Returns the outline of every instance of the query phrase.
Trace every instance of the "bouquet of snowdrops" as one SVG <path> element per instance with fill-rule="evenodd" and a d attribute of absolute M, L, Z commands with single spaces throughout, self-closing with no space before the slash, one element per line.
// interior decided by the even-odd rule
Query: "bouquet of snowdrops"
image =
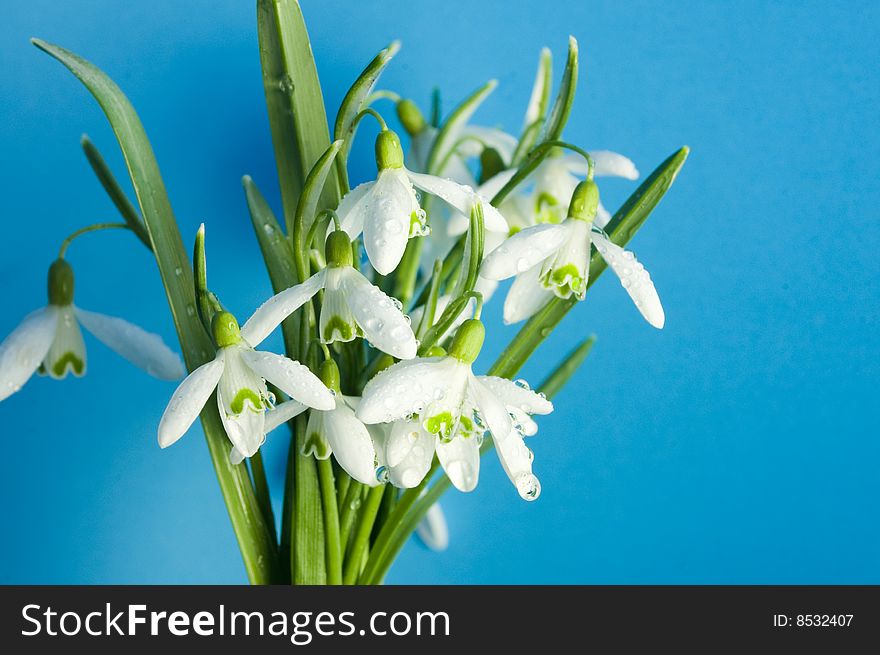
<path fill-rule="evenodd" d="M 192 260 L 180 234 L 145 130 L 123 92 L 95 66 L 63 48 L 34 39 L 34 44 L 64 64 L 99 101 L 118 139 L 136 196 L 131 203 L 94 145 L 84 136 L 83 151 L 123 220 L 83 227 L 64 239 L 48 274 L 48 304 L 29 315 L 0 345 L 0 400 L 19 390 L 35 371 L 55 378 L 86 373 L 86 354 L 80 325 L 131 363 L 164 380 L 182 378 L 158 424 L 158 445 L 169 448 L 199 417 L 251 583 L 380 584 L 403 545 L 418 526 L 425 540 L 441 547 L 445 539 L 442 515 L 431 508 L 450 484 L 465 493 L 476 487 L 482 454 L 492 448 L 520 498 L 533 502 L 542 491 L 525 438 L 538 431 L 534 417 L 554 411 L 550 400 L 583 361 L 593 342 L 588 338 L 535 389 L 512 377 L 609 266 L 648 324 L 662 329 L 665 316 L 651 277 L 626 246 L 671 185 L 689 152 L 683 147 L 663 162 L 613 215 L 601 205 L 597 177 L 640 177 L 632 161 L 614 152 L 585 150 L 561 139 L 574 99 L 578 69 L 578 43 L 571 37 L 562 80 L 553 94 L 550 51 L 544 49 L 519 135 L 473 124 L 471 118 L 496 85 L 488 81 L 443 118 L 436 95 L 428 113 L 393 90 L 376 90 L 377 80 L 400 48 L 396 41 L 379 53 L 353 82 L 330 128 L 303 18 L 296 0 L 258 0 L 257 7 L 262 71 L 282 195 L 283 217 L 278 221 L 252 179 L 243 177 L 245 200 L 275 294 L 243 322 L 222 305 L 222 292 L 208 284 L 204 225 L 195 236 Z M 74 304 L 74 270 L 65 255 L 74 238 L 109 227 L 127 229 L 154 254 L 183 352 L 183 361 L 157 336 L 118 318 L 83 310 Z M 480 312 L 506 278 L 515 278 L 502 303 L 505 323 L 526 322 L 487 372 L 472 368 L 486 337 Z M 282 516 L 277 527 L 259 449 L 271 432 L 274 439 L 290 438 Z M 347 160 L 362 120 L 377 121 L 376 178 L 350 189 Z M 284 354 L 258 350 L 261 342 L 279 327 L 285 340 Z M 381 110 L 392 107 L 401 129 L 390 129 Z M 406 155 L 398 131 L 410 141 Z"/>

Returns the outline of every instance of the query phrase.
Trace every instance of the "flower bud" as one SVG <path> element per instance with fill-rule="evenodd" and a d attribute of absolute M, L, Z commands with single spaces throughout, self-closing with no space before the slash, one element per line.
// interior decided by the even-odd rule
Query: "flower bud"
<path fill-rule="evenodd" d="M 505 164 L 499 152 L 493 148 L 486 148 L 481 152 L 480 159 L 481 168 L 480 175 L 480 184 L 484 183 L 492 178 L 499 173 L 505 170 Z"/>
<path fill-rule="evenodd" d="M 406 131 L 411 137 L 421 133 L 427 125 L 423 115 L 416 104 L 412 100 L 404 99 L 398 102 L 396 106 L 396 110 L 398 118 Z"/>
<path fill-rule="evenodd" d="M 375 369 L 376 373 L 382 372 L 384 370 L 392 366 L 395 362 L 394 358 L 390 355 L 384 353 L 379 356 L 376 362 Z"/>
<path fill-rule="evenodd" d="M 388 169 L 398 169 L 403 167 L 404 161 L 404 155 L 398 135 L 391 130 L 386 129 L 380 132 L 376 140 L 375 147 L 375 151 L 377 167 L 380 171 Z"/>
<path fill-rule="evenodd" d="M 444 348 L 438 345 L 434 345 L 425 353 L 424 357 L 429 357 L 446 356 L 447 352 Z"/>
<path fill-rule="evenodd" d="M 345 231 L 337 229 L 328 235 L 325 245 L 325 253 L 328 266 L 334 267 L 353 266 L 353 255 L 351 241 L 349 237 Z"/>
<path fill-rule="evenodd" d="M 340 373 L 336 362 L 331 358 L 325 360 L 321 365 L 319 371 L 319 377 L 326 387 L 336 393 L 340 393 Z"/>
<path fill-rule="evenodd" d="M 485 338 L 485 330 L 481 321 L 477 319 L 469 319 L 462 323 L 455 335 L 449 350 L 449 355 L 464 363 L 473 363 L 479 354 Z"/>
<path fill-rule="evenodd" d="M 214 341 L 218 348 L 221 348 L 237 344 L 241 341 L 239 324 L 236 319 L 230 312 L 223 311 L 215 314 L 212 323 L 212 330 Z"/>
<path fill-rule="evenodd" d="M 50 305 L 63 306 L 68 306 L 72 304 L 74 292 L 74 277 L 72 268 L 66 260 L 59 258 L 54 261 L 49 268 L 48 279 L 48 297 Z"/>
<path fill-rule="evenodd" d="M 596 215 L 599 201 L 599 194 L 598 187 L 593 180 L 586 180 L 579 183 L 574 190 L 569 206 L 568 214 L 570 218 L 586 221 L 593 221 Z"/>

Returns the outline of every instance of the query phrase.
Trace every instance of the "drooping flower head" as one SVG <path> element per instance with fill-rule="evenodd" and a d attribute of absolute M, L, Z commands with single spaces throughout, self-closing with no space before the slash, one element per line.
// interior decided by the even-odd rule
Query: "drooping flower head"
<path fill-rule="evenodd" d="M 58 258 L 50 267 L 48 277 L 48 305 L 29 314 L 22 322 L 0 345 L 0 401 L 19 390 L 35 371 L 62 380 L 70 373 L 80 378 L 86 371 L 86 352 L 80 324 L 112 350 L 154 377 L 171 380 L 180 378 L 184 372 L 179 356 L 168 348 L 160 337 L 121 319 L 81 309 L 74 305 L 74 276 L 72 267 L 64 258 Z"/>
<path fill-rule="evenodd" d="M 482 202 L 486 225 L 507 225 L 502 215 L 470 188 L 447 179 L 411 171 L 404 166 L 404 160 L 399 138 L 393 131 L 385 129 L 377 137 L 376 144 L 377 180 L 359 185 L 342 199 L 337 211 L 342 227 L 352 239 L 362 234 L 365 249 L 370 262 L 377 272 L 383 275 L 390 274 L 399 264 L 410 238 L 428 234 L 426 215 L 419 202 L 415 188 L 433 194 L 462 213 L 469 214 L 473 202 Z"/>
<path fill-rule="evenodd" d="M 665 321 L 664 312 L 652 280 L 642 264 L 638 262 L 633 253 L 615 244 L 595 222 L 599 200 L 598 188 L 593 180 L 585 180 L 577 185 L 570 200 L 566 219 L 558 224 L 539 224 L 518 232 L 487 256 L 481 268 L 481 275 L 489 279 L 500 280 L 516 276 L 504 304 L 504 319 L 506 323 L 513 323 L 530 317 L 545 305 L 553 295 L 562 298 L 576 297 L 583 300 L 588 281 L 591 245 L 595 245 L 597 250 L 614 272 L 644 318 L 654 327 L 662 328 Z"/>
<path fill-rule="evenodd" d="M 161 419 L 158 431 L 159 445 L 166 448 L 180 439 L 197 417 L 215 389 L 220 416 L 227 434 L 233 446 L 233 462 L 254 455 L 265 440 L 266 427 L 266 411 L 272 409 L 274 400 L 266 385 L 267 380 L 303 406 L 321 409 L 331 409 L 334 404 L 333 395 L 307 367 L 284 356 L 254 349 L 269 333 L 262 322 L 253 323 L 249 320 L 242 329 L 231 312 L 217 312 L 212 321 L 212 331 L 217 350 L 215 358 L 194 370 L 175 391 Z"/>
<path fill-rule="evenodd" d="M 552 404 L 541 395 L 502 378 L 473 375 L 472 366 L 482 346 L 485 330 L 479 319 L 469 319 L 459 327 L 447 354 L 401 362 L 380 373 L 366 385 L 357 416 L 366 423 L 393 423 L 385 445 L 386 464 L 391 472 L 391 481 L 399 486 L 415 487 L 425 475 L 435 452 L 452 483 L 462 492 L 474 489 L 478 481 L 480 448 L 484 432 L 491 435 L 506 472 L 523 498 L 531 501 L 540 494 L 540 484 L 532 472 L 530 453 L 521 440 L 525 429 L 514 412 L 546 414 L 553 410 Z"/>

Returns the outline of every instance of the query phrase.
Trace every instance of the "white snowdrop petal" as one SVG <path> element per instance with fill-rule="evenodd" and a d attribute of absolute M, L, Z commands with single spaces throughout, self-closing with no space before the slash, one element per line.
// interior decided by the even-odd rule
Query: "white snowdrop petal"
<path fill-rule="evenodd" d="M 336 211 L 340 221 L 340 226 L 352 240 L 358 237 L 362 233 L 370 198 L 369 193 L 375 185 L 376 181 L 369 181 L 359 185 L 344 196 L 340 202 Z"/>
<path fill-rule="evenodd" d="M 425 516 L 416 528 L 417 535 L 425 545 L 431 550 L 437 552 L 445 551 L 448 547 L 449 543 L 449 535 L 447 523 L 443 512 L 439 503 L 435 503 L 428 510 Z"/>
<path fill-rule="evenodd" d="M 241 412 L 237 414 L 229 413 L 229 407 L 235 397 L 229 397 L 221 378 L 217 394 L 218 409 L 222 423 L 229 439 L 241 455 L 246 458 L 253 456 L 259 449 L 265 439 L 265 413 L 263 407 L 255 408 L 249 401 L 245 401 Z"/>
<path fill-rule="evenodd" d="M 552 402 L 543 395 L 532 390 L 522 381 L 513 382 L 507 379 L 495 376 L 477 376 L 477 380 L 481 383 L 507 406 L 519 409 L 530 414 L 550 414 L 554 408 Z"/>
<path fill-rule="evenodd" d="M 540 495 L 541 487 L 537 478 L 532 472 L 532 454 L 517 431 L 513 430 L 503 437 L 492 437 L 502 467 L 522 498 L 528 501 L 534 500 Z"/>
<path fill-rule="evenodd" d="M 598 177 L 608 176 L 621 177 L 630 180 L 636 180 L 639 176 L 639 172 L 634 163 L 628 158 L 618 153 L 605 150 L 596 150 L 589 153 L 594 163 L 594 175 Z M 584 176 L 586 173 L 586 166 L 584 166 Z"/>
<path fill-rule="evenodd" d="M 348 266 L 343 273 L 341 288 L 345 296 L 350 310 L 367 340 L 375 347 L 399 359 L 411 359 L 416 356 L 417 344 L 411 325 L 396 303 L 377 287 L 373 285 L 358 271 Z"/>
<path fill-rule="evenodd" d="M 359 335 L 357 323 L 351 311 L 346 293 L 342 288 L 342 283 L 346 267 L 331 267 L 326 269 L 325 289 L 319 322 L 319 333 L 322 343 L 331 343 L 336 341 L 347 342 L 354 340 Z"/>
<path fill-rule="evenodd" d="M 324 420 L 325 436 L 339 465 L 354 479 L 370 486 L 376 486 L 379 482 L 376 476 L 375 460 L 376 456 L 374 445 L 367 428 L 355 415 L 352 409 L 343 402 L 338 402 L 336 409 L 325 413 Z"/>
<path fill-rule="evenodd" d="M 307 406 L 295 400 L 291 400 L 280 403 L 266 412 L 265 427 L 265 432 L 268 433 L 293 418 L 297 416 L 307 409 Z"/>
<path fill-rule="evenodd" d="M 608 211 L 600 201 L 598 204 L 596 216 L 594 220 L 594 224 L 603 229 L 605 228 L 610 221 L 612 217 L 611 213 Z"/>
<path fill-rule="evenodd" d="M 621 284 L 630 296 L 643 317 L 654 327 L 660 329 L 664 326 L 665 316 L 662 305 L 653 282 L 644 266 L 637 260 L 632 252 L 626 250 L 614 243 L 599 229 L 593 229 L 592 238 L 600 254 L 620 280 Z"/>
<path fill-rule="evenodd" d="M 494 197 L 513 177 L 517 171 L 517 168 L 511 168 L 498 173 L 478 187 L 478 194 L 490 202 Z"/>
<path fill-rule="evenodd" d="M 390 422 L 411 414 L 421 412 L 434 395 L 444 395 L 448 392 L 449 379 L 443 374 L 449 371 L 446 357 L 430 357 L 401 361 L 378 374 L 368 382 L 363 391 L 360 405 L 357 411 L 358 417 L 366 423 Z"/>
<path fill-rule="evenodd" d="M 325 285 L 326 268 L 303 282 L 280 292 L 263 303 L 245 323 L 241 329 L 241 336 L 252 348 L 260 344 L 280 323 L 309 300 Z"/>
<path fill-rule="evenodd" d="M 517 276 L 506 297 L 503 310 L 503 316 L 505 324 L 512 324 L 530 318 L 553 298 L 554 294 L 542 285 L 540 279 L 541 266 L 534 267 Z"/>
<path fill-rule="evenodd" d="M 185 371 L 179 356 L 167 346 L 159 335 L 146 331 L 139 327 L 122 319 L 74 307 L 75 316 L 86 329 L 109 348 L 131 363 L 157 378 L 167 380 L 176 380 L 183 376 Z"/>
<path fill-rule="evenodd" d="M 244 455 L 234 446 L 231 449 L 229 458 L 232 465 L 237 465 L 242 463 L 246 459 Z"/>
<path fill-rule="evenodd" d="M 477 485 L 479 476 L 480 456 L 480 445 L 475 437 L 457 436 L 448 442 L 437 441 L 436 450 L 438 458 L 446 474 L 452 483 L 459 491 L 466 492 L 472 491 Z"/>
<path fill-rule="evenodd" d="M 71 371 L 76 378 L 85 375 L 87 366 L 86 350 L 79 324 L 74 314 L 72 306 L 66 306 L 57 308 L 57 328 L 55 332 L 55 336 L 43 361 L 43 369 L 51 378 L 62 379 Z"/>
<path fill-rule="evenodd" d="M 160 447 L 164 448 L 169 446 L 181 438 L 198 416 L 213 391 L 216 387 L 225 367 L 225 358 L 221 352 L 217 358 L 197 368 L 188 376 L 183 381 L 174 392 L 168 405 L 160 421 L 158 431 L 158 439 Z"/>
<path fill-rule="evenodd" d="M 480 274 L 487 279 L 502 280 L 524 272 L 535 266 L 559 249 L 569 236 L 568 226 L 559 224 L 555 225 L 541 224 L 524 229 L 516 233 L 487 255 L 482 264 Z"/>
<path fill-rule="evenodd" d="M 470 157 L 479 157 L 484 147 L 492 148 L 498 152 L 504 162 L 510 162 L 518 142 L 517 138 L 497 128 L 474 125 L 466 125 L 462 130 L 461 135 L 477 139 L 482 143 L 476 143 L 469 140 L 463 142 L 459 150 L 463 155 Z"/>
<path fill-rule="evenodd" d="M 436 196 L 466 216 L 470 213 L 471 205 L 475 196 L 474 190 L 451 180 L 431 175 L 406 170 L 406 174 L 414 186 L 426 192 Z"/>
<path fill-rule="evenodd" d="M 429 470 L 433 459 L 434 451 L 435 437 L 427 433 L 421 426 L 417 420 L 400 420 L 392 424 L 388 436 L 385 440 L 385 462 L 389 470 L 389 481 L 395 486 L 401 488 L 412 488 L 420 484 Z"/>
<path fill-rule="evenodd" d="M 257 351 L 249 349 L 242 349 L 242 357 L 250 368 L 257 374 L 273 384 L 290 397 L 310 407 L 321 410 L 329 410 L 335 406 L 334 396 L 331 392 L 309 368 L 284 356 L 264 351 Z"/>
<path fill-rule="evenodd" d="M 414 212 L 420 212 L 414 190 L 402 169 L 389 169 L 381 171 L 366 208 L 367 214 L 363 231 L 363 242 L 368 257 L 374 269 L 382 275 L 387 275 L 394 271 L 402 258 L 410 235 L 410 230 Z"/>
<path fill-rule="evenodd" d="M 589 272 L 590 249 L 591 245 L 590 234 L 590 226 L 587 222 L 568 218 L 563 225 L 568 228 L 568 236 L 565 242 L 554 255 L 545 261 L 541 270 L 542 283 L 560 298 L 568 298 L 574 295 L 581 300 L 585 296 Z"/>
<path fill-rule="evenodd" d="M 492 435 L 505 435 L 513 429 L 513 424 L 504 403 L 490 389 L 474 376 L 469 379 L 469 390 L 479 413 Z"/>
<path fill-rule="evenodd" d="M 36 310 L 25 317 L 22 321 L 0 344 L 0 401 L 19 390 L 24 383 L 30 378 L 45 358 L 54 339 L 58 323 L 58 308 L 50 305 Z"/>
<path fill-rule="evenodd" d="M 538 430 L 538 425 L 526 412 L 516 407 L 510 406 L 506 406 L 511 415 L 515 425 L 518 424 L 522 434 L 522 436 L 534 436 Z"/>

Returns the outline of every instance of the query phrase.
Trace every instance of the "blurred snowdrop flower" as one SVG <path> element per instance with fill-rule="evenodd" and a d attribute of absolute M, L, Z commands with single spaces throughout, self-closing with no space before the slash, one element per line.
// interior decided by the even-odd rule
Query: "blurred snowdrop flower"
<path fill-rule="evenodd" d="M 531 454 L 522 442 L 523 426 L 510 409 L 529 414 L 547 414 L 554 408 L 546 398 L 519 384 L 500 378 L 473 375 L 472 365 L 482 347 L 485 331 L 479 319 L 469 319 L 457 330 L 448 355 L 420 358 L 398 363 L 381 372 L 366 385 L 357 415 L 365 423 L 393 423 L 385 443 L 385 460 L 391 483 L 407 489 L 418 485 L 428 471 L 435 452 L 452 484 L 462 491 L 471 491 L 477 485 L 483 432 L 488 431 L 494 440 L 502 465 L 521 496 L 527 500 L 536 499 L 540 492 L 540 485 L 531 468 Z"/>
<path fill-rule="evenodd" d="M 539 224 L 518 232 L 487 256 L 481 268 L 481 275 L 490 279 L 501 280 L 516 276 L 504 304 L 504 321 L 509 324 L 529 318 L 545 305 L 554 294 L 561 298 L 576 297 L 583 300 L 587 287 L 591 245 L 595 245 L 598 251 L 618 277 L 643 317 L 655 328 L 662 328 L 665 322 L 665 315 L 654 285 L 648 273 L 631 252 L 613 243 L 601 228 L 594 224 L 599 199 L 598 188 L 591 179 L 578 184 L 572 195 L 567 218 L 558 224 Z"/>
<path fill-rule="evenodd" d="M 325 410 L 333 409 L 334 396 L 307 367 L 283 356 L 254 349 L 270 332 L 263 321 L 253 322 L 254 316 L 240 329 L 235 317 L 228 312 L 217 312 L 212 321 L 213 337 L 218 349 L 214 359 L 193 371 L 175 391 L 161 419 L 158 430 L 158 440 L 162 448 L 168 447 L 182 437 L 204 407 L 212 393 L 217 389 L 217 404 L 224 428 L 233 446 L 231 460 L 235 462 L 255 454 L 264 441 L 266 432 L 284 420 L 284 414 L 294 415 L 302 410 L 299 405 Z M 281 404 L 268 427 L 266 411 L 273 408 L 274 398 L 267 388 L 267 379 L 299 404 Z"/>
<path fill-rule="evenodd" d="M 439 503 L 436 503 L 430 507 L 422 521 L 418 525 L 416 529 L 417 535 L 427 548 L 436 552 L 441 552 L 447 550 L 449 543 L 449 532 L 445 516 Z"/>
<path fill-rule="evenodd" d="M 20 389 L 36 371 L 56 379 L 65 378 L 70 371 L 79 378 L 86 373 L 86 353 L 80 324 L 112 350 L 154 377 L 170 380 L 179 379 L 185 373 L 179 356 L 167 347 L 161 338 L 121 319 L 81 309 L 73 305 L 74 277 L 72 268 L 66 260 L 59 258 L 50 266 L 48 282 L 49 305 L 30 313 L 0 345 L 0 400 L 5 399 Z"/>
<path fill-rule="evenodd" d="M 377 180 L 360 184 L 342 199 L 337 211 L 343 229 L 353 240 L 362 233 L 365 250 L 374 270 L 383 275 L 390 274 L 399 264 L 410 238 L 429 234 L 425 213 L 416 194 L 416 188 L 436 196 L 460 212 L 468 214 L 473 203 L 483 201 L 471 188 L 441 177 L 413 172 L 405 168 L 399 138 L 393 131 L 385 129 L 378 136 L 376 142 Z M 486 226 L 507 225 L 503 216 L 487 202 L 483 202 L 484 218 Z"/>
<path fill-rule="evenodd" d="M 351 241 L 345 231 L 335 230 L 328 235 L 326 243 L 327 266 L 304 282 L 275 295 L 260 307 L 241 330 L 250 332 L 252 338 L 263 339 L 286 318 L 323 289 L 324 294 L 319 323 L 320 340 L 326 344 L 336 341 L 348 342 L 358 337 L 364 337 L 377 348 L 399 359 L 410 359 L 416 355 L 417 345 L 408 317 L 402 313 L 402 305 L 372 284 L 354 267 Z"/>

